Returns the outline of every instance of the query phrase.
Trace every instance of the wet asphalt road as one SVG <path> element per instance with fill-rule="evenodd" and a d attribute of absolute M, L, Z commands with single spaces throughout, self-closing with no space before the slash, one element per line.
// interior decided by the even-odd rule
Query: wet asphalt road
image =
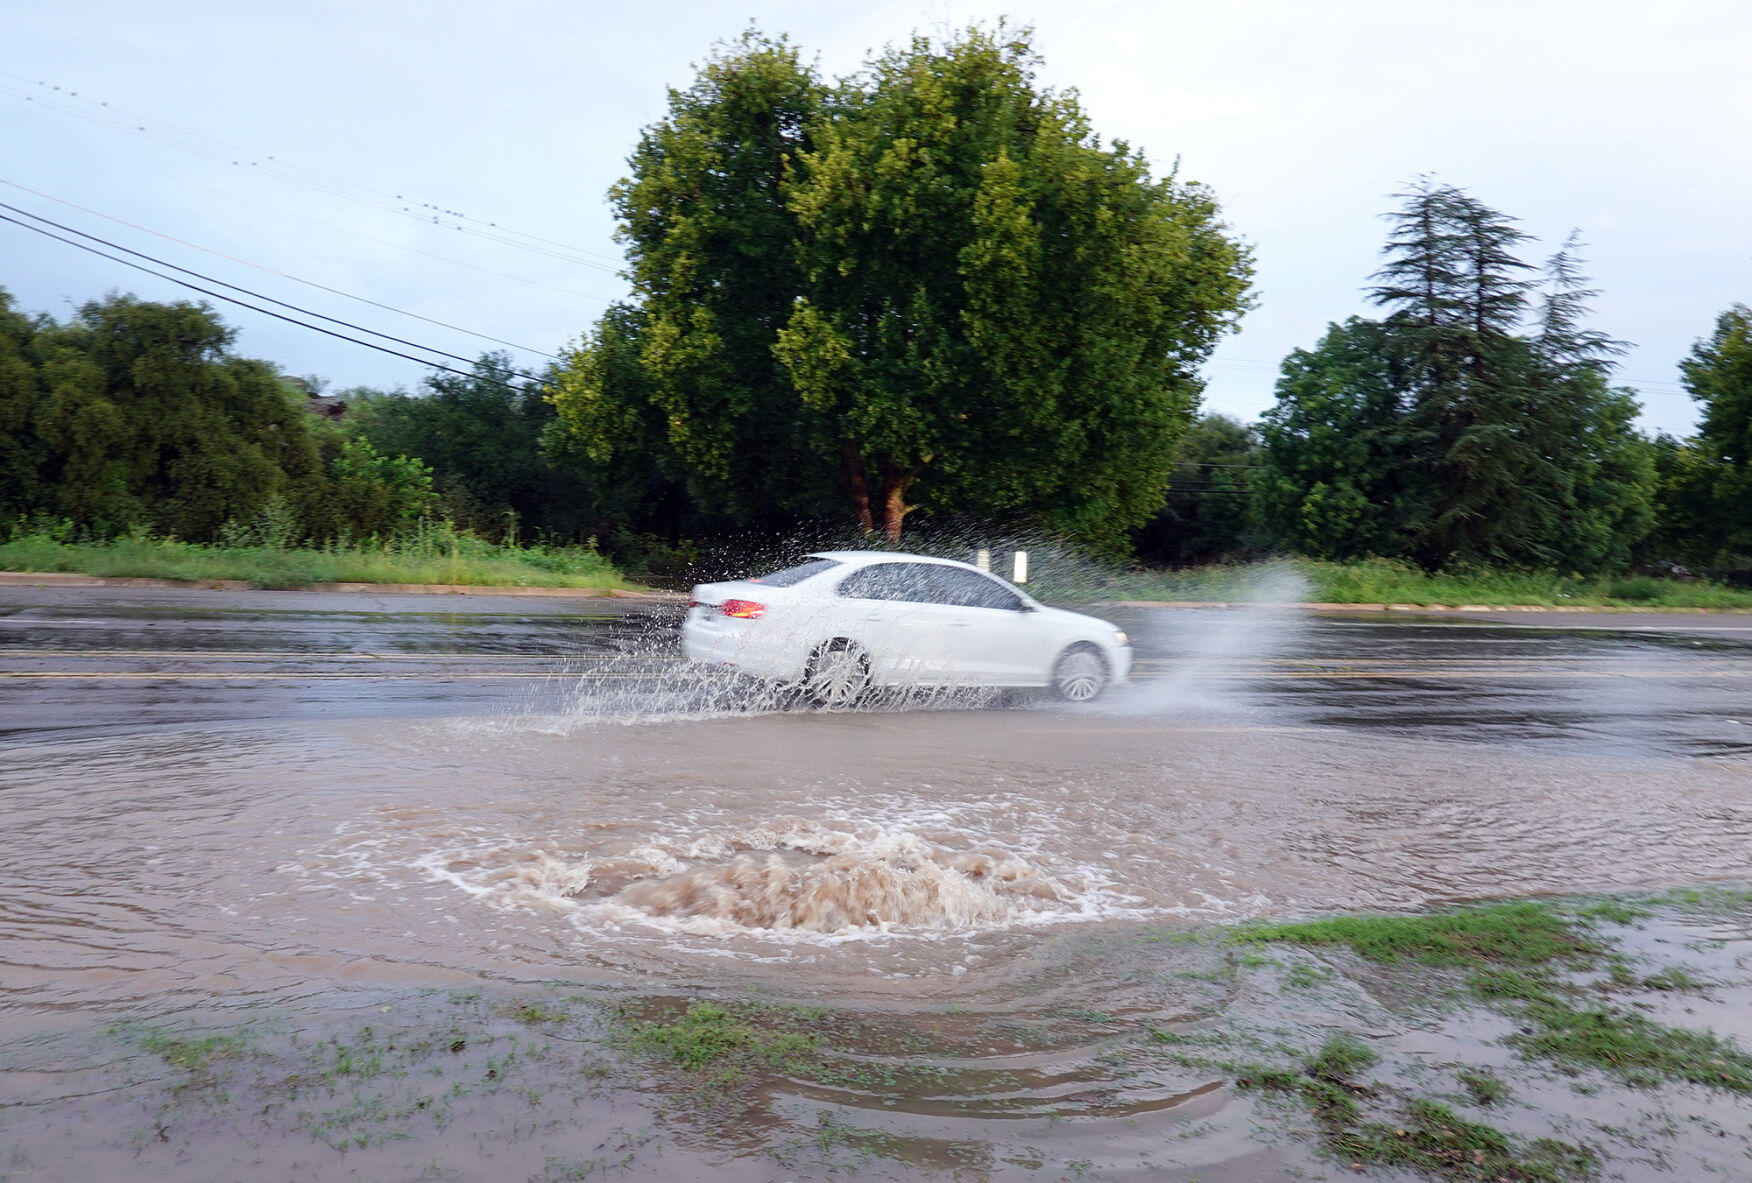
<path fill-rule="evenodd" d="M 604 683 L 657 676 L 676 665 L 676 603 L 558 596 L 232 591 L 152 588 L 0 586 L 0 737 L 184 723 L 465 714 L 552 707 Z M 1186 694 L 1221 687 L 1255 723 L 1346 727 L 1411 736 L 1718 757 L 1752 756 L 1752 615 L 1578 612 L 1320 612 L 1246 605 L 1217 609 L 1093 608 L 1131 632 L 1137 652 L 1136 682 L 1119 696 L 1128 713 L 1148 713 L 1151 694 L 1172 683 Z"/>

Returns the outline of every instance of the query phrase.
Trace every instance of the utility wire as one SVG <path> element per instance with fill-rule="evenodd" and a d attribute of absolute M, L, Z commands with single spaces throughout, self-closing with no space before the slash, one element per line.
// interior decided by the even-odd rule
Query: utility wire
<path fill-rule="evenodd" d="M 246 203 L 283 217 L 290 218 L 335 233 L 339 233 L 468 270 L 565 294 L 612 304 L 612 299 L 593 292 L 585 292 L 525 276 L 495 269 L 419 248 L 270 204 L 224 189 L 200 182 L 192 182 L 136 160 L 126 159 L 95 147 L 87 147 L 93 154 L 134 167 L 186 187 L 191 185 L 229 200 Z"/>
<path fill-rule="evenodd" d="M 236 167 L 268 175 L 293 184 L 411 218 L 421 223 L 436 224 L 556 259 L 613 273 L 618 270 L 618 260 L 586 249 L 474 218 L 464 212 L 368 188 L 357 183 L 279 161 L 272 155 L 256 154 L 219 140 L 111 106 L 108 102 L 89 99 L 61 86 L 0 70 L 0 76 L 25 85 L 23 89 L 0 83 L 1 90 L 37 107 L 51 110 Z"/>
<path fill-rule="evenodd" d="M 466 364 L 472 364 L 473 359 L 373 330 L 299 306 L 287 303 L 246 288 L 193 271 L 73 228 L 18 208 L 7 203 L 0 202 L 0 208 L 55 228 L 69 234 L 73 234 L 106 247 L 146 260 L 158 266 L 167 268 L 209 283 L 238 292 L 305 316 L 309 316 L 387 341 L 423 351 Z M 520 371 L 509 371 L 516 376 L 539 382 L 543 379 L 535 375 Z M 20 222 L 13 218 L 5 219 L 35 230 L 37 227 Z M 230 299 L 218 293 L 206 292 L 206 289 L 194 288 L 222 299 Z M 246 307 L 254 307 L 239 301 L 232 301 Z M 305 326 L 323 330 L 318 326 Z M 71 242 L 67 239 L 60 238 L 64 242 Z M 174 278 L 167 276 L 159 275 L 163 278 Z M 257 307 L 256 311 L 266 311 Z M 406 357 L 406 353 L 396 355 Z M 120 259 L 114 261 L 128 262 Z M 192 288 L 196 285 L 186 284 Z M 142 266 L 140 270 L 148 270 Z M 49 236 L 59 238 L 54 234 Z"/>
<path fill-rule="evenodd" d="M 478 381 L 484 381 L 507 390 L 517 390 L 509 384 L 410 354 L 317 325 L 310 324 L 295 318 L 201 286 L 114 255 L 0 212 L 0 221 L 9 222 L 74 247 L 212 297 L 298 326 L 435 369 Z M 515 376 L 529 378 L 533 376 L 514 371 Z M 429 350 L 442 356 L 455 357 L 437 350 Z M 428 348 L 409 343 L 411 348 L 424 349 Z"/>
<path fill-rule="evenodd" d="M 550 353 L 414 313 L 296 276 L 171 236 L 31 188 L 0 176 L 0 183 L 29 194 L 155 237 L 275 276 L 436 326 L 557 361 L 562 359 Z"/>

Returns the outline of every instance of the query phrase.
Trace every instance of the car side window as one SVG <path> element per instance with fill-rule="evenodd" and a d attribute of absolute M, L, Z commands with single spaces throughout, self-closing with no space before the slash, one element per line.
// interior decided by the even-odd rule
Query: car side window
<path fill-rule="evenodd" d="M 855 572 L 840 583 L 839 592 L 842 597 L 893 601 L 930 602 L 935 598 L 935 590 L 931 581 L 929 568 L 922 564 L 898 563 L 882 563 Z"/>
<path fill-rule="evenodd" d="M 975 572 L 953 567 L 939 567 L 934 570 L 939 585 L 941 602 L 956 606 L 1018 611 L 1023 606 L 1020 597 L 995 581 Z"/>

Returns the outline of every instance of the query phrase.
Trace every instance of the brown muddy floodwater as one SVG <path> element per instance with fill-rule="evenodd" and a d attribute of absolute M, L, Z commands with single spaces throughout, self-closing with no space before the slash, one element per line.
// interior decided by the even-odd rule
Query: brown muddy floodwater
<path fill-rule="evenodd" d="M 165 1178 L 572 1178 L 612 1169 L 632 1177 L 1255 1178 L 1307 1162 L 1261 1138 L 1225 1081 L 1116 1068 L 1116 1025 L 1182 1022 L 1241 1004 L 1164 936 L 1247 919 L 1752 880 L 1752 636 L 1732 621 L 1622 631 L 1312 617 L 1290 609 L 1112 610 L 1138 643 L 1139 679 L 1099 703 L 1075 710 L 1028 698 L 893 703 L 853 712 L 801 711 L 678 668 L 666 617 L 551 602 L 445 605 L 401 600 L 7 591 L 0 655 L 0 1011 L 6 1060 L 0 1177 L 80 1179 L 119 1169 Z M 606 1019 L 574 1033 L 601 1053 L 561 1105 L 551 1096 L 579 1067 L 532 1069 L 515 1099 L 408 1059 L 396 1080 L 428 1072 L 451 1089 L 444 1121 L 365 1089 L 386 1113 L 369 1120 L 308 1100 L 312 1066 L 255 1081 L 261 1115 L 233 1114 L 199 1085 L 203 1056 L 166 1054 L 165 1032 L 250 1032 L 255 1047 L 354 1046 L 359 1032 L 479 1026 L 449 1042 L 517 1048 L 512 1008 L 560 992 L 606 1011 L 659 999 L 747 999 L 820 1007 L 871 1031 L 870 1063 L 936 1057 L 937 1084 L 777 1085 L 756 1114 L 683 1120 L 670 1078 L 616 1047 Z"/>

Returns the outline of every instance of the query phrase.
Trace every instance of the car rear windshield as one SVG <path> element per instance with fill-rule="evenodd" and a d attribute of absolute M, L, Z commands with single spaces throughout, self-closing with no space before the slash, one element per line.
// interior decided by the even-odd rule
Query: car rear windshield
<path fill-rule="evenodd" d="M 750 581 L 778 587 L 790 587 L 814 575 L 839 565 L 837 560 L 822 558 L 814 558 L 800 564 L 751 579 Z"/>

